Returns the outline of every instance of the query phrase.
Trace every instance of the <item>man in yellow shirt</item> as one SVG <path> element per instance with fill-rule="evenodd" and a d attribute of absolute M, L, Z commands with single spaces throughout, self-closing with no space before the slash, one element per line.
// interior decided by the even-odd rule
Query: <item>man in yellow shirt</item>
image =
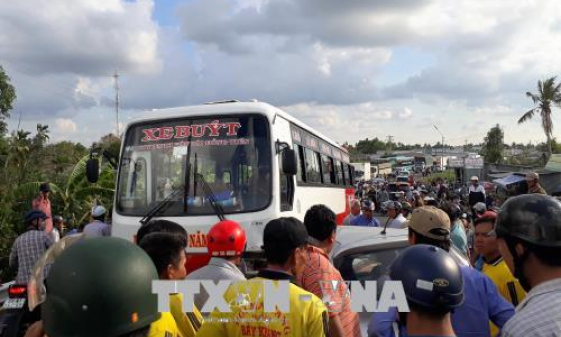
<path fill-rule="evenodd" d="M 185 265 L 186 259 L 185 250 L 187 245 L 186 236 L 180 235 L 176 233 L 166 232 L 152 232 L 141 239 L 139 245 L 150 257 L 154 263 L 158 272 L 160 279 L 169 280 L 181 280 L 185 278 L 186 274 Z M 203 318 L 195 306 L 192 312 L 185 313 L 182 309 L 183 295 L 178 293 L 170 295 L 170 311 L 162 313 L 161 324 L 170 327 L 167 331 L 172 330 L 171 323 L 176 324 L 176 328 L 179 332 L 177 335 L 181 337 L 194 337 L 201 324 Z M 163 336 L 155 331 L 158 329 L 152 324 L 150 337 Z"/>
<path fill-rule="evenodd" d="M 272 337 L 295 336 L 312 336 L 316 337 L 328 336 L 328 321 L 327 311 L 324 305 L 318 297 L 291 283 L 285 289 L 288 295 L 288 311 L 280 310 L 279 306 L 267 309 L 267 297 L 274 295 L 270 293 L 283 288 L 279 281 L 292 281 L 295 271 L 302 266 L 303 251 L 308 235 L 302 222 L 294 218 L 281 218 L 270 221 L 265 227 L 263 237 L 265 256 L 267 260 L 267 267 L 259 272 L 257 277 L 246 281 L 241 281 L 231 285 L 223 296 L 231 311 L 227 312 L 213 311 L 209 318 L 205 320 L 196 337 L 213 337 L 217 336 L 234 337 Z"/>
<path fill-rule="evenodd" d="M 487 211 L 474 221 L 475 231 L 475 247 L 479 257 L 474 267 L 489 277 L 497 287 L 502 296 L 516 307 L 525 297 L 526 293 L 523 289 L 519 282 L 512 274 L 500 253 L 498 246 L 497 237 L 494 229 L 497 216 L 496 212 Z M 493 337 L 498 333 L 498 329 L 491 323 L 491 333 Z"/>

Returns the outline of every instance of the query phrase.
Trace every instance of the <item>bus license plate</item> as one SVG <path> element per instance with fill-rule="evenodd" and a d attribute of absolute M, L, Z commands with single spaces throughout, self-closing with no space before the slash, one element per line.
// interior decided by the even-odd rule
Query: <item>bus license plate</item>
<path fill-rule="evenodd" d="M 24 306 L 26 299 L 8 299 L 3 303 L 2 308 L 5 309 L 20 309 Z"/>

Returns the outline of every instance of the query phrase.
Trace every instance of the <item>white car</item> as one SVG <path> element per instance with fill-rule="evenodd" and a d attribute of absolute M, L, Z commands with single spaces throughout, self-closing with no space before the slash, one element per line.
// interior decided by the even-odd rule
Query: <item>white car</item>
<path fill-rule="evenodd" d="M 409 246 L 408 241 L 408 229 L 402 229 L 386 228 L 386 234 L 381 233 L 383 228 L 364 227 L 352 226 L 343 226 L 338 228 L 337 243 L 330 254 L 334 265 L 340 272 L 345 281 L 368 281 L 366 280 L 378 281 L 378 291 L 377 296 L 380 296 L 385 277 L 389 272 L 388 268 L 400 252 L 405 248 Z M 373 313 L 365 312 L 359 313 L 361 331 L 363 336 L 367 336 L 367 328 Z M 453 246 L 450 252 L 457 263 L 463 265 L 469 265 L 467 259 L 460 254 Z"/>

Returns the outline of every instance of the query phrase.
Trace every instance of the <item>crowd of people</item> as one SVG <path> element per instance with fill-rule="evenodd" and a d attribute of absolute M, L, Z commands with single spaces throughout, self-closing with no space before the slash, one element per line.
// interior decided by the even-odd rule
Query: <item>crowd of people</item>
<path fill-rule="evenodd" d="M 84 228 L 80 239 L 70 246 L 61 238 L 57 244 L 52 234 L 46 232 L 47 213 L 33 209 L 25 218 L 31 229 L 16 240 L 14 258 L 18 263 L 18 282 L 27 282 L 35 258 L 47 249 L 64 249 L 52 265 L 45 269 L 45 296 L 41 305 L 41 319 L 28 330 L 26 337 L 45 336 L 169 337 L 182 336 L 361 336 L 359 315 L 352 311 L 348 287 L 329 257 L 337 241 L 336 214 L 325 205 L 317 204 L 306 211 L 303 222 L 295 218 L 279 218 L 268 221 L 263 232 L 263 249 L 266 266 L 253 277 L 246 280 L 241 259 L 248 241 L 242 225 L 230 220 L 223 220 L 214 225 L 208 233 L 208 251 L 212 258 L 207 265 L 189 274 L 186 269 L 187 232 L 180 224 L 158 218 L 140 226 L 133 243 L 121 239 L 104 237 L 107 232 L 104 222 L 105 209 L 94 208 L 92 226 Z M 409 246 L 399 254 L 390 267 L 388 278 L 402 283 L 410 312 L 397 312 L 396 308 L 373 314 L 368 327 L 368 336 L 507 336 L 561 336 L 561 330 L 561 202 L 537 192 L 512 198 L 497 209 L 488 207 L 478 194 L 485 194 L 478 186 L 478 179 L 473 179 L 468 200 L 444 192 L 419 190 L 419 203 L 400 200 L 368 199 L 350 201 L 351 214 L 344 220 L 347 225 L 407 229 Z M 221 312 L 208 305 L 209 294 L 204 291 L 196 294 L 192 310 L 184 310 L 182 293 L 170 294 L 168 311 L 158 312 L 151 280 L 219 280 L 235 281 L 225 292 L 224 297 L 232 312 Z M 265 312 L 263 294 L 265 281 L 290 280 L 288 291 L 289 312 Z M 42 248 L 23 259 L 20 251 L 25 244 Z M 374 215 L 377 202 L 389 220 L 382 225 Z M 450 252 L 453 248 L 465 256 L 469 264 L 458 263 Z"/>
<path fill-rule="evenodd" d="M 41 256 L 45 253 L 47 249 L 66 235 L 70 235 L 83 232 L 86 237 L 95 237 L 110 236 L 111 232 L 111 226 L 105 222 L 107 211 L 102 205 L 97 205 L 93 207 L 90 213 L 90 222 L 83 225 L 66 233 L 65 219 L 59 215 L 52 215 L 50 195 L 51 191 L 49 183 L 42 183 L 39 187 L 39 194 L 31 203 L 31 208 L 24 216 L 24 222 L 27 230 L 17 238 L 12 246 L 8 264 L 18 270 L 15 282 L 19 284 L 27 284 L 29 277 L 30 271 Z"/>

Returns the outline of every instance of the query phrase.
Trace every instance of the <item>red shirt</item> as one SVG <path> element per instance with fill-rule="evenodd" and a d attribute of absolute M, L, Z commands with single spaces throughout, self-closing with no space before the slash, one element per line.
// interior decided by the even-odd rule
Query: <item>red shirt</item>
<path fill-rule="evenodd" d="M 345 336 L 352 337 L 360 337 L 361 335 L 359 318 L 358 313 L 351 311 L 350 295 L 347 287 L 339 272 L 333 265 L 323 250 L 314 246 L 308 245 L 306 248 L 306 264 L 302 269 L 301 274 L 296 275 L 296 282 L 304 289 L 318 296 L 325 304 L 329 312 L 329 317 L 333 317 L 338 316 Z M 335 289 L 332 281 L 337 281 Z"/>
<path fill-rule="evenodd" d="M 47 217 L 46 221 L 46 225 L 45 232 L 49 233 L 50 232 L 52 231 L 53 227 L 53 223 L 51 211 L 51 204 L 49 199 L 44 197 L 42 194 L 37 198 L 32 201 L 32 208 L 36 210 L 39 210 L 45 213 Z"/>

